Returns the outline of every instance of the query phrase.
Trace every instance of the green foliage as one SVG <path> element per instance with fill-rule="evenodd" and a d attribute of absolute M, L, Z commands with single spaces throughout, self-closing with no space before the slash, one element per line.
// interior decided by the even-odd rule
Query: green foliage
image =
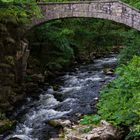
<path fill-rule="evenodd" d="M 125 125 L 129 127 L 129 126 L 133 126 L 135 127 L 131 129 L 131 136 L 136 134 L 139 136 L 140 136 L 140 132 L 138 128 L 139 128 L 140 122 L 139 123 L 140 117 L 140 57 L 136 56 L 134 56 L 132 60 L 127 64 L 129 65 L 123 65 L 117 69 L 116 73 L 120 76 L 115 79 L 115 80 L 111 82 L 101 91 L 100 98 L 98 105 L 98 114 L 103 118 L 111 122 L 116 125 Z"/>
<path fill-rule="evenodd" d="M 32 77 L 30 75 L 26 75 L 25 80 L 26 82 L 30 82 L 33 81 Z"/>
<path fill-rule="evenodd" d="M 100 121 L 101 117 L 98 115 L 85 115 L 81 120 L 81 122 L 80 123 L 84 125 L 94 124 L 98 124 Z"/>
<path fill-rule="evenodd" d="M 41 13 L 40 9 L 37 5 L 36 1 L 34 0 L 19 0 L 21 1 L 17 0 L 1 0 L 0 2 L 1 6 L 0 13 L 0 17 L 1 19 L 5 19 L 10 17 L 15 18 L 18 22 L 25 23 L 29 22 L 31 18 L 32 17 L 34 16 L 41 17 Z"/>
<path fill-rule="evenodd" d="M 125 139 L 126 140 L 133 140 L 131 139 L 135 140 L 139 140 L 140 138 L 140 121 L 139 124 L 135 125 L 132 127 L 130 132 Z"/>
<path fill-rule="evenodd" d="M 138 0 L 120 0 L 131 5 L 139 9 L 140 9 L 140 1 Z"/>
<path fill-rule="evenodd" d="M 70 43 L 68 39 L 67 40 L 67 36 L 69 36 L 74 33 L 73 32 L 73 31 L 67 28 L 61 28 L 57 25 L 61 24 L 61 21 L 57 20 L 59 21 L 55 21 L 36 28 L 31 35 L 30 37 L 29 35 L 30 40 L 31 52 L 32 53 L 31 55 L 38 59 L 39 59 L 41 66 L 40 66 L 42 71 L 51 70 L 59 70 L 67 66 L 73 58 L 73 50 L 70 46 Z M 35 39 L 38 43 L 36 45 L 35 41 Z"/>
<path fill-rule="evenodd" d="M 121 24 L 114 24 L 113 22 L 104 20 L 94 19 L 72 18 L 74 19 L 64 19 L 52 21 L 48 23 L 42 25 L 38 27 L 34 28 L 33 32 L 29 35 L 31 55 L 35 58 L 40 60 L 41 67 L 42 71 L 55 69 L 53 70 L 61 69 L 68 66 L 69 64 L 75 60 L 78 62 L 89 61 L 94 58 L 93 57 L 92 52 L 95 56 L 95 54 L 101 55 L 106 54 L 111 51 L 112 51 L 112 45 L 117 46 L 121 45 L 124 38 L 124 34 L 120 34 L 121 31 L 124 31 L 125 27 L 120 25 Z"/>
<path fill-rule="evenodd" d="M 140 56 L 140 33 L 132 30 L 129 31 L 125 33 L 125 38 L 124 43 L 123 43 L 125 47 L 120 53 L 118 57 L 119 64 L 123 64 L 121 63 L 126 64 L 131 58 L 132 60 L 133 55 L 135 55 Z"/>

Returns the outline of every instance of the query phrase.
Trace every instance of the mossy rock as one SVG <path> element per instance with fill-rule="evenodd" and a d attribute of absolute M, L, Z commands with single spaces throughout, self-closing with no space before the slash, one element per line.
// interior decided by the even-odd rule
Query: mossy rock
<path fill-rule="evenodd" d="M 7 139 L 10 140 L 22 140 L 22 139 L 15 137 L 13 138 Z"/>
<path fill-rule="evenodd" d="M 13 91 L 11 87 L 9 86 L 1 86 L 0 89 L 0 100 L 1 100 L 0 104 L 4 102 L 5 103 L 9 98 L 10 97 L 12 96 L 13 97 L 16 95 Z"/>
<path fill-rule="evenodd" d="M 59 101 L 63 101 L 64 99 L 64 94 L 60 92 L 54 92 L 53 94 L 55 98 Z"/>
<path fill-rule="evenodd" d="M 5 69 L 11 69 L 11 65 L 4 63 L 0 63 L 0 68 Z"/>
<path fill-rule="evenodd" d="M 6 17 L 4 19 L 4 16 L 1 20 L 2 23 L 7 25 L 9 28 L 12 27 L 18 27 L 19 24 L 16 18 L 12 16 L 10 16 Z"/>
<path fill-rule="evenodd" d="M 7 74 L 5 75 L 9 75 L 13 70 L 13 66 L 10 65 L 5 63 L 0 63 L 0 74 L 1 76 Z"/>
<path fill-rule="evenodd" d="M 0 103 L 0 111 L 6 112 L 11 111 L 15 108 L 13 107 L 8 101 L 4 103 Z"/>
<path fill-rule="evenodd" d="M 11 37 L 7 37 L 3 40 L 7 43 L 15 44 L 16 43 L 14 39 Z"/>
<path fill-rule="evenodd" d="M 12 66 L 16 65 L 15 64 L 15 60 L 14 56 L 5 56 L 4 59 L 6 63 Z"/>
<path fill-rule="evenodd" d="M 14 86 L 15 84 L 15 74 L 9 73 L 9 75 L 7 71 L 7 73 L 0 72 L 0 84 L 4 86 Z"/>
<path fill-rule="evenodd" d="M 4 131 L 11 129 L 14 123 L 14 122 L 7 119 L 3 120 L 0 120 L 0 134 L 4 133 Z"/>
<path fill-rule="evenodd" d="M 3 45 L 2 51 L 4 52 L 0 52 L 5 55 L 3 56 L 7 55 L 10 56 L 8 55 L 15 56 L 17 51 L 17 46 L 19 46 L 12 37 L 6 37 L 2 39 Z"/>
<path fill-rule="evenodd" d="M 8 31 L 5 25 L 1 23 L 0 24 L 0 31 L 1 33 L 5 32 L 8 33 Z"/>

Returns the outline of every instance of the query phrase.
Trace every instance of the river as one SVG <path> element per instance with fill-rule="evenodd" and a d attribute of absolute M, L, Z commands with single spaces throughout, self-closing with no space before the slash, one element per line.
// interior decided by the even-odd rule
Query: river
<path fill-rule="evenodd" d="M 93 63 L 86 65 L 82 65 L 77 67 L 73 70 L 69 72 L 67 72 L 64 76 L 60 76 L 53 81 L 58 84 L 58 88 L 54 90 L 53 86 L 50 85 L 46 90 L 41 93 L 38 100 L 34 100 L 30 98 L 27 99 L 27 103 L 21 107 L 20 112 L 24 111 L 25 113 L 18 118 L 20 118 L 17 124 L 15 129 L 8 137 L 4 138 L 4 140 L 8 140 L 11 138 L 18 138 L 22 140 L 47 140 L 58 132 L 54 132 L 53 133 L 54 129 L 50 127 L 46 122 L 52 119 L 64 118 L 73 120 L 80 114 L 84 114 L 95 113 L 96 111 L 95 105 L 96 105 L 101 87 L 111 80 L 115 78 L 115 75 L 110 74 L 110 75 L 105 73 L 104 70 L 107 68 L 114 68 L 116 65 L 116 55 L 110 55 L 110 56 L 94 60 Z"/>

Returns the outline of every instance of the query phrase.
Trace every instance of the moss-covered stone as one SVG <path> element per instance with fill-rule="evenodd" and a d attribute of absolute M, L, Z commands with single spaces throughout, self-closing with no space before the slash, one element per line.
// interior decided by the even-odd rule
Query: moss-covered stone
<path fill-rule="evenodd" d="M 0 32 L 3 33 L 7 33 L 8 31 L 5 25 L 1 23 L 0 24 Z"/>
<path fill-rule="evenodd" d="M 8 64 L 4 63 L 0 63 L 0 69 L 4 69 L 2 68 L 6 69 L 10 69 L 12 67 Z"/>
<path fill-rule="evenodd" d="M 5 120 L 0 120 L 0 133 L 1 135 L 4 131 L 12 128 L 14 122 L 7 119 L 3 119 Z"/>
<path fill-rule="evenodd" d="M 15 84 L 15 75 L 12 73 L 7 74 L 9 73 L 7 72 L 8 73 L 4 72 L 6 73 L 0 72 L 0 83 L 4 86 L 9 86 L 7 85 L 14 86 Z"/>
<path fill-rule="evenodd" d="M 5 56 L 4 59 L 6 63 L 12 66 L 16 65 L 15 64 L 15 60 L 14 56 Z"/>

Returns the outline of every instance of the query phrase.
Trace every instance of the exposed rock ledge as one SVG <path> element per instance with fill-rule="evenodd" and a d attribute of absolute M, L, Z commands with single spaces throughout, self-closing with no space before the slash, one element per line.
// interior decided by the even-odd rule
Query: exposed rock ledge
<path fill-rule="evenodd" d="M 109 123 L 103 120 L 101 121 L 99 126 L 91 125 L 93 124 L 86 126 L 88 125 L 82 125 L 80 124 L 76 125 L 72 125 L 72 123 L 68 120 L 63 121 L 65 120 L 58 119 L 60 120 L 53 120 L 49 121 L 49 124 L 55 127 L 58 126 L 64 127 L 63 128 L 63 130 L 61 130 L 61 134 L 60 134 L 59 138 L 52 138 L 49 140 L 121 140 L 123 132 L 123 131 L 115 127 Z"/>

